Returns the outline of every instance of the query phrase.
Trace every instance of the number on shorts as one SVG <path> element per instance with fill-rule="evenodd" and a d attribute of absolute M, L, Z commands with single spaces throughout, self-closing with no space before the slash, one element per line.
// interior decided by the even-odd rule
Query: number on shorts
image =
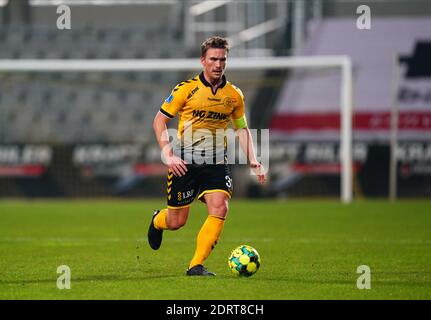
<path fill-rule="evenodd" d="M 225 176 L 226 182 L 226 186 L 229 188 L 231 188 L 232 184 L 232 181 L 230 176 Z"/>

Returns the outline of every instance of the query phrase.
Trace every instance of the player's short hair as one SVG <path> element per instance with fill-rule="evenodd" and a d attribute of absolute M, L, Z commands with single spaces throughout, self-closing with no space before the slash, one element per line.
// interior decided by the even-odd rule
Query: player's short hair
<path fill-rule="evenodd" d="M 213 36 L 208 38 L 202 43 L 201 48 L 201 56 L 204 57 L 208 49 L 213 48 L 226 49 L 227 52 L 229 52 L 229 44 L 226 38 L 220 37 L 222 36 Z"/>

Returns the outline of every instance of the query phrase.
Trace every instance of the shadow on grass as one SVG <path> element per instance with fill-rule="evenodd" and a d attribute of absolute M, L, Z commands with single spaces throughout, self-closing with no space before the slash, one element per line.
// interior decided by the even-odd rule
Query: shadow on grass
<path fill-rule="evenodd" d="M 299 285 L 297 284 L 328 285 L 347 285 L 356 287 L 357 277 L 353 277 L 350 279 L 321 279 L 323 278 L 317 279 L 300 277 L 300 278 L 294 276 L 290 277 L 286 276 L 272 277 L 264 277 L 254 276 L 247 278 L 239 277 L 221 276 L 217 279 L 227 279 L 247 282 L 251 281 L 254 283 L 276 282 L 278 284 L 287 285 L 292 284 Z M 379 287 L 394 286 L 412 287 L 423 286 L 429 286 L 429 281 L 426 279 L 422 280 L 407 278 L 398 280 L 388 279 L 389 280 L 381 279 L 372 279 L 372 284 L 374 287 L 381 286 Z"/>
<path fill-rule="evenodd" d="M 351 285 L 356 286 L 357 277 L 353 277 L 348 279 L 322 279 L 318 279 L 311 277 L 284 276 L 274 276 L 270 277 L 257 275 L 247 278 L 228 275 L 219 275 L 215 277 L 188 277 L 181 273 L 169 274 L 164 273 L 162 274 L 153 274 L 133 276 L 123 276 L 115 274 L 103 275 L 92 275 L 77 277 L 72 277 L 71 282 L 78 282 L 105 281 L 140 281 L 157 280 L 170 279 L 170 281 L 175 278 L 182 280 L 188 279 L 192 281 L 201 281 L 207 279 L 218 281 L 240 281 L 244 283 L 250 282 L 255 284 L 260 283 L 262 284 L 275 282 L 275 283 L 288 286 L 289 284 L 328 285 Z M 401 286 L 406 287 L 425 286 L 429 286 L 427 279 L 422 280 L 405 278 L 397 280 L 389 279 L 372 279 L 372 284 L 374 287 L 379 286 Z M 57 278 L 49 279 L 30 279 L 0 280 L 0 285 L 4 285 L 13 284 L 20 285 L 44 283 L 57 283 Z M 405 274 L 401 272 L 400 277 Z"/>
<path fill-rule="evenodd" d="M 161 274 L 157 275 L 153 275 L 134 277 L 122 277 L 118 275 L 99 275 L 71 278 L 71 282 L 79 282 L 102 281 L 133 281 L 157 279 L 173 278 L 177 278 L 183 276 L 176 274 Z M 0 280 L 0 285 L 11 284 L 19 284 L 24 285 L 28 284 L 45 283 L 57 283 L 57 278 L 53 278 L 51 279 L 37 279 L 5 280 Z"/>

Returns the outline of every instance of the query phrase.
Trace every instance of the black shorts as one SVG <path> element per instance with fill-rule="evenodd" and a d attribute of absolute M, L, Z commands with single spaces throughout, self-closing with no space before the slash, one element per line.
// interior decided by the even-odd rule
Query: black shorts
<path fill-rule="evenodd" d="M 212 192 L 225 192 L 230 198 L 232 195 L 232 180 L 230 170 L 228 164 L 210 165 L 198 165 L 188 164 L 186 174 L 180 177 L 175 176 L 172 171 L 168 170 L 167 183 L 167 200 L 168 208 L 177 208 L 188 207 L 196 197 L 205 203 L 204 194 Z"/>

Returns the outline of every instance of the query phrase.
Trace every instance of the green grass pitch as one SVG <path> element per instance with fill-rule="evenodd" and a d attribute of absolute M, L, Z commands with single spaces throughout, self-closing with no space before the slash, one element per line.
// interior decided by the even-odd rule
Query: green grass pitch
<path fill-rule="evenodd" d="M 344 205 L 336 201 L 250 201 L 233 199 L 230 204 L 230 211 L 221 239 L 205 265 L 218 275 L 214 278 L 185 277 L 184 273 L 193 254 L 196 236 L 206 216 L 205 206 L 195 201 L 187 224 L 182 230 L 165 232 L 162 247 L 157 251 L 152 251 L 146 241 L 146 233 L 153 209 L 162 207 L 164 200 L 120 201 L 111 200 L 39 201 L 0 200 L 0 299 L 431 299 L 431 201 L 414 200 L 391 203 L 384 201 L 367 201 Z M 262 261 L 261 269 L 252 278 L 239 278 L 231 274 L 226 263 L 232 249 L 241 244 L 249 244 L 259 251 Z M 71 270 L 71 290 L 59 290 L 56 285 L 59 265 L 68 265 Z M 368 265 L 371 270 L 371 289 L 358 290 L 357 285 L 359 265 Z"/>

